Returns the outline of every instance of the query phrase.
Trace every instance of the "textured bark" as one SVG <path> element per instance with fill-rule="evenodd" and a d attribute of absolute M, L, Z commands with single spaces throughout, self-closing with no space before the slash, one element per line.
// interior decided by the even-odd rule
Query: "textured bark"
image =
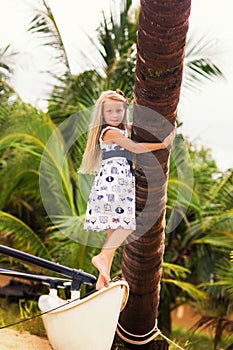
<path fill-rule="evenodd" d="M 191 4 L 191 0 L 141 0 L 141 7 L 139 19 L 136 72 L 134 93 L 135 101 L 133 139 L 140 142 L 157 142 L 169 134 L 175 124 L 177 107 L 179 99 L 183 68 L 184 50 Z M 120 323 L 126 331 L 138 335 L 144 335 L 153 329 L 158 313 L 160 286 L 164 248 L 164 221 L 167 185 L 169 150 L 154 151 L 154 160 L 146 154 L 137 156 L 136 187 L 137 219 L 137 231 L 135 235 L 137 239 L 127 244 L 124 248 L 122 267 L 124 276 L 130 285 L 130 297 L 126 307 L 120 317 Z M 155 342 L 141 346 L 140 349 L 160 348 L 161 342 L 157 341 L 157 347 Z M 139 348 L 134 345 L 127 344 L 127 348 Z"/>

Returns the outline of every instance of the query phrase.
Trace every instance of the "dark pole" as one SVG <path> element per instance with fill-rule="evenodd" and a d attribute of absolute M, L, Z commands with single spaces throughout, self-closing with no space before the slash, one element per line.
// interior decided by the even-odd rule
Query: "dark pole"
<path fill-rule="evenodd" d="M 80 270 L 70 268 L 66 266 L 55 263 L 45 259 L 11 248 L 6 246 L 0 245 L 0 253 L 2 253 L 17 259 L 45 268 L 58 273 L 65 276 L 73 279 L 72 289 L 80 289 L 82 284 L 89 284 L 91 285 L 96 283 L 96 277 Z"/>
<path fill-rule="evenodd" d="M 53 277 L 49 276 L 33 274 L 27 272 L 23 272 L 9 269 L 1 268 L 0 269 L 0 275 L 5 275 L 7 276 L 20 278 L 33 281 L 42 283 L 43 284 L 47 284 L 52 288 L 56 288 L 56 289 L 60 287 L 63 288 L 66 286 L 71 285 L 72 280 L 70 279 L 66 279 Z"/>

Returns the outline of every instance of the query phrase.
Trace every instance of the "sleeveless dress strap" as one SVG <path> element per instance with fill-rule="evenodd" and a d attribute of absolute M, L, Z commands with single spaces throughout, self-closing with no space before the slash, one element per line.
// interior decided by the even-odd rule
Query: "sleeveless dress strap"
<path fill-rule="evenodd" d="M 117 128 L 112 126 L 108 126 L 104 128 L 101 132 L 99 139 L 100 142 L 104 142 L 102 139 L 103 135 L 107 130 L 111 129 L 119 131 L 121 130 Z"/>

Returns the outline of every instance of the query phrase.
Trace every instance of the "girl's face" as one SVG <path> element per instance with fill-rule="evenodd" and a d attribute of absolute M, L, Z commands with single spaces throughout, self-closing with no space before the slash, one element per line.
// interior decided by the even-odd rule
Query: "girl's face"
<path fill-rule="evenodd" d="M 117 127 L 118 126 L 121 124 L 124 118 L 125 112 L 125 110 L 123 102 L 119 101 L 111 100 L 112 99 L 108 99 L 104 102 L 103 107 L 103 116 L 104 120 L 108 125 Z"/>

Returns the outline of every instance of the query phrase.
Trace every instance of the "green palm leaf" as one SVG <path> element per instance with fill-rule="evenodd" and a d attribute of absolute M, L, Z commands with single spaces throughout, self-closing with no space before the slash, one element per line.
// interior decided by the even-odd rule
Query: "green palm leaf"
<path fill-rule="evenodd" d="M 44 198 L 47 205 L 51 205 L 61 214 L 73 214 L 77 212 L 74 206 L 73 189 L 70 177 L 70 173 L 75 171 L 72 167 L 72 163 L 68 162 L 65 145 L 61 134 L 48 117 L 47 115 L 41 114 L 33 109 L 23 110 L 23 106 L 11 112 L 8 119 L 0 132 L 0 151 L 5 162 L 5 182 L 17 184 L 24 173 L 30 169 L 36 174 L 40 174 L 40 190 L 46 192 Z M 21 157 L 22 161 L 16 168 L 13 178 L 7 180 L 7 172 L 10 166 Z M 23 161 L 28 157 L 31 161 L 31 165 L 28 170 L 24 167 L 29 164 Z M 10 119 L 14 120 L 16 117 L 18 121 L 18 124 L 10 123 Z M 15 148 L 18 152 L 12 152 Z M 16 187 L 11 184 L 10 188 Z M 9 156 L 9 149 L 10 151 L 10 159 Z"/>
<path fill-rule="evenodd" d="M 184 64 L 184 78 L 183 85 L 188 88 L 190 87 L 194 89 L 198 89 L 198 83 L 203 82 L 203 78 L 205 79 L 212 80 L 219 77 L 224 78 L 223 72 L 220 69 L 214 62 L 211 57 L 216 54 L 215 47 L 215 42 L 212 40 L 207 41 L 206 36 L 202 36 L 201 38 L 194 42 L 194 38 L 191 36 L 187 41 L 186 46 Z"/>
<path fill-rule="evenodd" d="M 176 280 L 163 278 L 162 281 L 167 284 L 171 284 L 177 287 L 188 294 L 192 299 L 196 300 L 200 300 L 207 299 L 207 294 L 204 292 L 200 290 L 192 284 L 190 283 Z"/>
<path fill-rule="evenodd" d="M 29 31 L 38 36 L 42 39 L 43 45 L 51 47 L 55 49 L 56 57 L 57 61 L 64 63 L 66 73 L 71 77 L 71 72 L 68 59 L 61 34 L 58 27 L 50 7 L 46 1 L 42 0 L 42 3 L 45 9 L 41 10 L 36 10 L 36 14 L 32 20 L 30 26 L 28 30 Z"/>
<path fill-rule="evenodd" d="M 218 264 L 216 269 L 215 272 L 217 280 L 213 283 L 222 286 L 223 291 L 226 292 L 226 293 L 232 304 L 233 298 L 233 265 L 229 260 L 225 259 Z"/>
<path fill-rule="evenodd" d="M 206 203 L 206 209 L 212 205 L 216 210 L 216 208 L 220 211 L 222 211 L 231 210 L 233 205 L 233 169 L 230 169 L 220 177 L 216 179 L 215 184 L 211 189 L 209 193 L 209 198 L 207 202 Z"/>
<path fill-rule="evenodd" d="M 186 278 L 188 274 L 192 273 L 191 272 L 190 270 L 184 267 L 179 265 L 166 262 L 163 262 L 163 271 L 164 275 L 168 277 L 169 276 L 174 276 L 178 279 L 180 280 L 182 278 Z"/>
<path fill-rule="evenodd" d="M 13 69 L 15 57 L 18 53 L 16 52 L 10 51 L 10 45 L 5 46 L 7 47 L 1 48 L 0 49 L 0 102 L 3 104 L 8 103 L 8 100 L 11 95 L 16 96 L 21 103 L 22 101 L 19 95 L 13 87 L 9 82 L 9 81 L 12 76 L 14 72 L 14 67 Z"/>
<path fill-rule="evenodd" d="M 30 252 L 30 253 L 47 259 L 51 259 L 51 255 L 43 242 L 35 232 L 27 225 L 23 221 L 16 217 L 6 212 L 0 211 L 0 221 L 1 239 L 7 239 L 11 241 L 11 246 L 15 248 L 23 251 Z"/>

